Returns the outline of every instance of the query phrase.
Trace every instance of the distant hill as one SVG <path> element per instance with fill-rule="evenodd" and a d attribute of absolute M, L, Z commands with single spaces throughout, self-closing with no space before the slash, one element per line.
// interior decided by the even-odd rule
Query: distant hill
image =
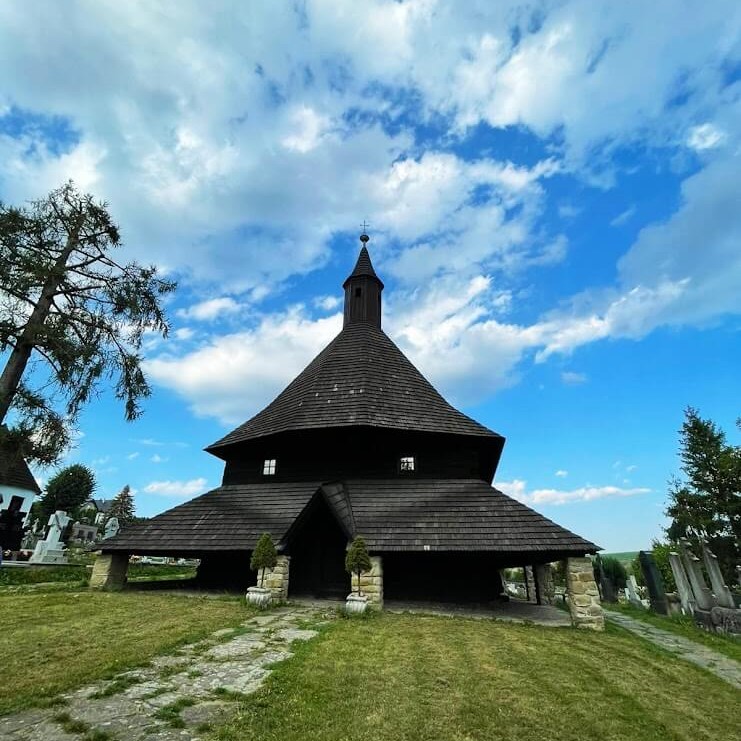
<path fill-rule="evenodd" d="M 624 563 L 629 563 L 633 561 L 638 555 L 638 551 L 633 551 L 629 552 L 602 553 L 600 555 L 603 557 L 610 557 L 615 558 L 620 561 Z"/>

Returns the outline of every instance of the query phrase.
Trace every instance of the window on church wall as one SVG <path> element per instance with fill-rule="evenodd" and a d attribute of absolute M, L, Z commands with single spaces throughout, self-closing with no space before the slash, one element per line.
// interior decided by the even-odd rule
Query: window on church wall
<path fill-rule="evenodd" d="M 263 475 L 267 476 L 270 475 L 275 475 L 276 471 L 276 459 L 265 459 L 263 465 Z"/>
<path fill-rule="evenodd" d="M 355 290 L 355 297 L 358 298 L 361 296 L 361 289 L 360 287 L 356 287 Z"/>
<path fill-rule="evenodd" d="M 399 459 L 399 469 L 400 473 L 411 473 L 415 472 L 416 468 L 416 460 L 414 456 L 404 456 Z"/>

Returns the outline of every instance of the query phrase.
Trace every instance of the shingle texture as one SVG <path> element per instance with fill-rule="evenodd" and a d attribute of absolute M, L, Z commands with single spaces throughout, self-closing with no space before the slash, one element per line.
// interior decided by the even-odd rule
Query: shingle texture
<path fill-rule="evenodd" d="M 598 551 L 598 546 L 572 533 L 479 480 L 393 480 L 352 480 L 323 485 L 324 496 L 341 521 L 354 530 L 350 534 L 362 534 L 372 551 L 472 551 L 584 553 Z M 144 524 L 131 527 L 102 545 L 104 550 L 147 551 L 168 551 L 251 550 L 261 533 L 269 532 L 277 542 L 282 540 L 293 522 L 314 497 L 321 485 L 317 483 L 269 484 L 222 487 L 162 514 Z"/>
<path fill-rule="evenodd" d="M 367 247 L 363 246 L 360 251 L 358 259 L 353 270 L 343 284 L 343 288 L 353 278 L 366 276 L 376 278 L 382 286 L 384 285 L 374 270 Z"/>
<path fill-rule="evenodd" d="M 383 428 L 494 437 L 498 435 L 452 407 L 430 384 L 383 331 L 370 323 L 348 324 L 340 333 L 273 402 L 255 416 L 206 449 L 212 451 L 231 444 L 287 431 L 362 425 Z"/>
<path fill-rule="evenodd" d="M 118 535 L 105 541 L 102 546 L 106 550 L 121 550 L 149 552 L 161 550 L 173 552 L 235 550 L 251 550 L 262 533 L 268 532 L 277 543 L 317 490 L 320 482 L 310 483 L 303 482 L 250 485 L 236 485 L 220 487 L 163 513 L 144 523 L 128 526 Z"/>
<path fill-rule="evenodd" d="M 0 459 L 0 484 L 15 487 L 40 494 L 41 490 L 24 459 L 15 457 L 9 458 L 3 455 Z"/>

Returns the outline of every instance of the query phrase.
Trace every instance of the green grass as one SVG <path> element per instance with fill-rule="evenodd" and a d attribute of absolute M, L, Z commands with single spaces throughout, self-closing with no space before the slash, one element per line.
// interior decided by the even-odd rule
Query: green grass
<path fill-rule="evenodd" d="M 0 587 L 55 583 L 67 583 L 79 585 L 83 585 L 88 582 L 91 570 L 83 564 L 57 566 L 0 567 Z M 171 580 L 188 579 L 195 576 L 195 567 L 171 565 L 147 564 L 132 563 L 128 570 L 128 578 L 133 581 L 154 580 Z"/>
<path fill-rule="evenodd" d="M 669 655 L 613 626 L 604 635 L 581 631 L 456 618 L 383 614 L 370 621 L 337 620 L 314 641 L 297 645 L 295 656 L 275 668 L 262 690 L 239 703 L 237 716 L 214 732 L 220 741 L 302 741 L 306 739 L 369 741 L 491 741 L 571 741 L 575 739 L 609 741 L 716 741 L 741 739 L 741 721 L 733 709 L 738 707 L 739 692 L 710 674 Z"/>
<path fill-rule="evenodd" d="M 741 640 L 733 637 L 709 632 L 699 628 L 691 617 L 682 615 L 668 617 L 627 604 L 620 603 L 614 604 L 603 603 L 605 608 L 617 611 L 670 632 L 689 639 L 713 649 L 722 654 L 741 663 Z"/>
<path fill-rule="evenodd" d="M 67 591 L 63 592 L 8 594 L 0 595 L 0 652 L 4 680 L 0 700 L 0 715 L 36 704 L 43 698 L 48 698 L 98 679 L 113 677 L 117 672 L 143 665 L 155 655 L 170 651 L 182 643 L 197 640 L 220 628 L 238 625 L 255 613 L 238 598 L 211 599 L 130 592 L 112 593 Z"/>
<path fill-rule="evenodd" d="M 182 710 L 195 704 L 195 700 L 188 698 L 181 698 L 171 703 L 164 706 L 155 713 L 155 717 L 164 721 L 174 728 L 184 728 L 185 724 L 180 715 Z"/>
<path fill-rule="evenodd" d="M 10 586 L 56 582 L 65 582 L 81 584 L 88 582 L 89 570 L 83 565 L 72 565 L 70 566 L 40 566 L 18 567 L 0 567 L 0 586 Z"/>

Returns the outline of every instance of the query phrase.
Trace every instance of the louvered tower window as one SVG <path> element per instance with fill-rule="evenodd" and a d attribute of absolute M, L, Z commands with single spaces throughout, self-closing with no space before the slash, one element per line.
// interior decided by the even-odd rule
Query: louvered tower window
<path fill-rule="evenodd" d="M 276 459 L 265 459 L 263 466 L 263 475 L 267 476 L 270 475 L 275 475 L 276 471 Z"/>

